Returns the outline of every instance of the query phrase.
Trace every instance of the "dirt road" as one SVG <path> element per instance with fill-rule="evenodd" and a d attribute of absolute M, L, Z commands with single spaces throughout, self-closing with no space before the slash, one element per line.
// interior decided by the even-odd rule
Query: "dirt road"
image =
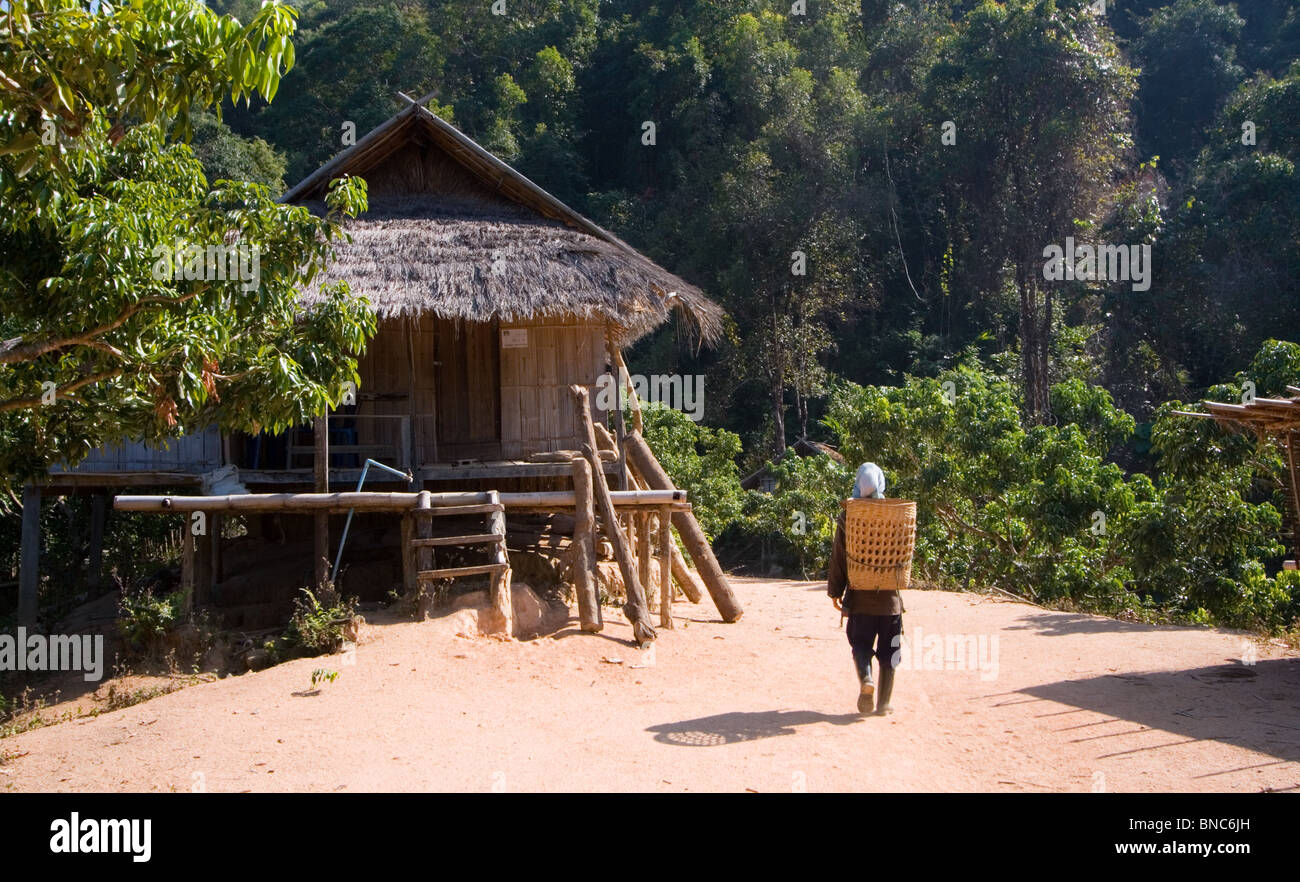
<path fill-rule="evenodd" d="M 376 622 L 366 628 L 351 666 L 339 656 L 306 660 L 190 688 L 121 711 L 32 731 L 0 742 L 0 751 L 21 755 L 0 766 L 0 791 L 558 791 L 1241 791 L 1300 790 L 1300 657 L 1227 631 L 1137 625 L 963 594 L 909 591 L 904 656 L 893 716 L 859 718 L 854 709 L 856 685 L 840 621 L 818 583 L 736 579 L 747 612 L 740 624 L 722 625 L 708 605 L 678 604 L 678 629 L 661 633 L 653 659 L 627 645 L 628 626 L 612 611 L 603 635 L 583 635 L 574 628 L 529 644 L 459 637 L 447 623 Z M 337 681 L 306 697 L 313 669 L 339 670 Z"/>

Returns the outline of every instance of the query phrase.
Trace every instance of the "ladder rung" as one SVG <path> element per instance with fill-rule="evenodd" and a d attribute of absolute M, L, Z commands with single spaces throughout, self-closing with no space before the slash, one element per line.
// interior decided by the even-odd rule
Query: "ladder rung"
<path fill-rule="evenodd" d="M 472 566 L 419 571 L 418 576 L 419 581 L 429 581 L 484 574 L 495 574 L 509 569 L 509 564 L 497 563 Z"/>
<path fill-rule="evenodd" d="M 411 512 L 417 516 L 424 515 L 443 516 L 488 513 L 504 511 L 504 506 L 499 503 L 478 504 L 451 506 L 437 506 L 427 509 L 412 509 Z"/>
<path fill-rule="evenodd" d="M 471 535 L 440 537 L 417 539 L 410 540 L 410 544 L 415 547 L 428 547 L 482 544 L 493 542 L 498 542 L 503 538 L 496 534 L 475 534 Z"/>

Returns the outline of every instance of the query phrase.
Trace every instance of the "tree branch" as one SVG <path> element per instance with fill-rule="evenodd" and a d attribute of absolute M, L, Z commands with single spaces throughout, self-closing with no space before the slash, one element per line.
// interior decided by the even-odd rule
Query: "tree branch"
<path fill-rule="evenodd" d="M 55 390 L 55 398 L 73 399 L 71 393 L 88 385 L 123 374 L 121 367 L 112 370 L 96 373 L 60 387 Z M 32 407 L 39 406 L 43 403 L 46 396 L 43 394 L 38 396 L 0 401 L 0 413 Z"/>
<path fill-rule="evenodd" d="M 78 345 L 94 345 L 100 348 L 106 347 L 120 357 L 122 353 L 107 344 L 99 343 L 95 338 L 119 327 L 142 309 L 155 306 L 166 307 L 180 305 L 206 290 L 207 286 L 203 286 L 179 298 L 155 296 L 143 298 L 125 309 L 109 322 L 91 330 L 73 337 L 24 344 L 21 337 L 11 338 L 0 343 L 0 364 L 10 364 L 33 360 L 52 351 Z"/>

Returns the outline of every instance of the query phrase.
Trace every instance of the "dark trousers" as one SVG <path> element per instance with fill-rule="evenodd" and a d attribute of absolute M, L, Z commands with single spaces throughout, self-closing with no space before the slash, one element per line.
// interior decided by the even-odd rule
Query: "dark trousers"
<path fill-rule="evenodd" d="M 894 668 L 895 653 L 901 653 L 902 615 L 893 615 L 850 614 L 847 618 L 846 632 L 860 679 L 865 679 L 870 670 L 870 661 L 874 654 L 882 670 Z"/>

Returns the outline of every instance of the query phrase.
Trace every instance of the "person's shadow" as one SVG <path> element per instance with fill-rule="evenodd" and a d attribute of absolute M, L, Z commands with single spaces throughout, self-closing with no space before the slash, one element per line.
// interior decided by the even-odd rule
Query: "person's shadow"
<path fill-rule="evenodd" d="M 830 715 L 809 711 L 765 711 L 761 712 L 735 712 L 670 723 L 659 724 L 648 728 L 658 742 L 680 746 L 716 746 L 777 736 L 795 734 L 795 726 L 824 722 L 837 725 L 847 725 L 863 720 L 864 716 L 857 714 Z"/>

